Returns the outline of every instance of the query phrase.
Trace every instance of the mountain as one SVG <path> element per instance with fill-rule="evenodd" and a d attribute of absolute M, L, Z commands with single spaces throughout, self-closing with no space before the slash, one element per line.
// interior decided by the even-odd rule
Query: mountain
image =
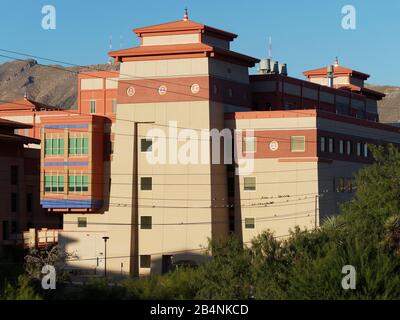
<path fill-rule="evenodd" d="M 44 65 L 40 64 L 35 60 L 21 60 L 0 64 L 0 104 L 9 101 L 19 100 L 27 94 L 29 98 L 47 105 L 56 106 L 65 109 L 74 109 L 77 105 L 77 74 L 82 71 L 111 70 L 119 70 L 119 64 L 111 65 L 106 64 L 102 65 L 96 65 L 81 67 L 66 67 L 59 65 Z"/>
<path fill-rule="evenodd" d="M 391 123 L 400 123 L 400 87 L 394 86 L 389 86 L 375 85 L 369 84 L 365 86 L 370 89 L 378 91 L 387 95 L 383 100 L 379 102 L 378 110 L 380 117 L 380 122 Z"/>

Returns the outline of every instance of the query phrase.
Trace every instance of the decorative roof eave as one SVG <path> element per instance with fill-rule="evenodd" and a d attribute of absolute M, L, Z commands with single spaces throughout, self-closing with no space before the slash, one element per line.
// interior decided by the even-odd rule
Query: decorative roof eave
<path fill-rule="evenodd" d="M 385 97 L 386 97 L 386 94 L 370 89 L 366 88 L 363 88 L 355 85 L 349 84 L 345 84 L 343 85 L 339 85 L 335 86 L 339 89 L 344 90 L 349 90 L 349 91 L 358 93 L 362 94 L 366 96 L 372 96 L 381 100 Z"/>
<path fill-rule="evenodd" d="M 19 142 L 25 144 L 40 144 L 41 142 L 41 140 L 29 137 L 12 134 L 10 134 L 0 133 L 0 141 L 13 142 Z"/>
<path fill-rule="evenodd" d="M 354 76 L 358 78 L 360 78 L 364 80 L 367 80 L 370 76 L 369 74 L 363 73 L 358 71 L 343 67 L 339 66 L 335 66 L 334 69 L 334 75 L 337 76 Z M 327 69 L 325 68 L 320 68 L 318 69 L 311 70 L 307 71 L 304 71 L 303 74 L 307 77 L 313 78 L 311 77 L 326 76 L 327 74 Z"/>
<path fill-rule="evenodd" d="M 218 58 L 221 57 L 226 58 L 234 62 L 251 67 L 252 67 L 261 60 L 228 50 L 226 50 L 204 44 L 184 44 L 182 45 L 169 45 L 151 46 L 147 47 L 143 46 L 128 49 L 109 52 L 109 56 L 113 57 L 116 61 L 123 62 L 121 61 L 137 60 L 145 58 L 150 59 L 169 59 L 183 57 L 187 57 L 188 55 L 206 56 Z"/>
<path fill-rule="evenodd" d="M 139 37 L 147 36 L 164 35 L 179 34 L 190 33 L 204 33 L 212 35 L 230 41 L 234 40 L 237 36 L 236 34 L 225 31 L 212 27 L 189 20 L 186 21 L 181 20 L 177 21 L 155 25 L 141 28 L 137 28 L 132 31 Z"/>

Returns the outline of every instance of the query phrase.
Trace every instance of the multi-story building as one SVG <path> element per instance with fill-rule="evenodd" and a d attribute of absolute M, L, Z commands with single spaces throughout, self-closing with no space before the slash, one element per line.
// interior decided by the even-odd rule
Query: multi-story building
<path fill-rule="evenodd" d="M 31 130 L 33 126 L 8 120 L 0 119 L 0 147 L 2 151 L 0 157 L 0 164 L 1 168 L 0 175 L 1 186 L 0 201 L 1 206 L 0 217 L 1 228 L 0 231 L 0 251 L 6 246 L 14 246 L 22 233 L 30 228 L 46 227 L 47 228 L 61 228 L 60 218 L 49 213 L 40 206 L 40 189 L 39 185 L 40 175 L 40 147 L 39 149 L 40 140 L 16 134 L 17 131 Z"/>
<path fill-rule="evenodd" d="M 202 262 L 209 239 L 223 240 L 233 231 L 246 243 L 262 231 L 270 229 L 279 237 L 285 237 L 294 227 L 315 228 L 327 217 L 338 213 L 338 204 L 350 200 L 355 190 L 354 173 L 372 161 L 368 145 L 400 144 L 400 129 L 378 123 L 377 102 L 385 96 L 363 86 L 369 75 L 336 65 L 306 72 L 307 81 L 289 77 L 285 66 L 270 60 L 262 60 L 258 74 L 249 76 L 249 69 L 261 60 L 233 52 L 229 47 L 237 35 L 191 21 L 186 16 L 183 20 L 133 30 L 141 40 L 139 47 L 110 52 L 110 56 L 120 63 L 120 72 L 86 72 L 79 77 L 78 111 L 42 111 L 39 124 L 42 143 L 41 203 L 50 213 L 64 216 L 64 230 L 59 234 L 60 243 L 77 258 L 69 264 L 74 268 L 100 273 L 106 268 L 113 275 L 143 275 L 168 271 L 173 260 Z M 225 138 L 210 139 L 210 131 L 215 131 Z M 225 150 L 223 160 L 217 157 L 220 150 Z M 233 154 L 236 161 L 228 161 Z"/>

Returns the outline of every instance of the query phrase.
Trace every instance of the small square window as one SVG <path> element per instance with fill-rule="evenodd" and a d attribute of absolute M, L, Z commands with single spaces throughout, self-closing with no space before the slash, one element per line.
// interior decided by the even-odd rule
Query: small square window
<path fill-rule="evenodd" d="M 153 140 L 151 139 L 142 139 L 141 142 L 141 152 L 152 152 L 152 150 Z"/>
<path fill-rule="evenodd" d="M 256 150 L 256 141 L 255 137 L 247 137 L 243 138 L 243 152 L 246 153 L 254 153 Z"/>
<path fill-rule="evenodd" d="M 325 137 L 321 137 L 320 140 L 320 150 L 321 152 L 325 152 L 326 150 L 326 139 Z"/>
<path fill-rule="evenodd" d="M 149 269 L 151 268 L 151 256 L 149 255 L 141 255 L 140 258 L 140 268 L 144 268 Z"/>
<path fill-rule="evenodd" d="M 305 137 L 303 136 L 292 136 L 291 139 L 291 152 L 305 152 Z"/>
<path fill-rule="evenodd" d="M 86 228 L 87 226 L 87 218 L 78 218 L 78 228 Z"/>
<path fill-rule="evenodd" d="M 141 190 L 144 191 L 151 191 L 152 189 L 152 178 L 150 177 L 142 177 L 141 180 Z"/>
<path fill-rule="evenodd" d="M 144 230 L 151 230 L 152 228 L 152 217 L 150 216 L 142 216 L 141 219 L 141 229 Z"/>
<path fill-rule="evenodd" d="M 352 143 L 351 141 L 347 141 L 347 154 L 349 157 L 352 153 Z"/>
<path fill-rule="evenodd" d="M 359 142 L 357 142 L 357 156 L 361 156 L 361 143 Z"/>
<path fill-rule="evenodd" d="M 114 99 L 112 101 L 112 113 L 116 114 L 117 112 L 117 101 L 118 100 Z"/>
<path fill-rule="evenodd" d="M 256 189 L 256 178 L 254 177 L 245 177 L 244 180 L 244 190 L 247 191 L 255 191 Z"/>
<path fill-rule="evenodd" d="M 364 150 L 363 154 L 364 152 L 364 157 L 367 158 L 369 156 L 368 145 L 367 143 L 364 143 Z"/>
<path fill-rule="evenodd" d="M 253 218 L 246 218 L 245 221 L 245 228 L 248 229 L 255 229 L 255 219 Z"/>
<path fill-rule="evenodd" d="M 96 112 L 96 100 L 91 100 L 90 103 L 90 113 L 95 114 Z"/>
<path fill-rule="evenodd" d="M 339 142 L 339 152 L 342 156 L 344 153 L 344 142 L 345 141 L 341 140 Z"/>
<path fill-rule="evenodd" d="M 329 153 L 333 153 L 335 150 L 335 142 L 333 138 L 329 138 L 328 143 L 328 149 Z"/>

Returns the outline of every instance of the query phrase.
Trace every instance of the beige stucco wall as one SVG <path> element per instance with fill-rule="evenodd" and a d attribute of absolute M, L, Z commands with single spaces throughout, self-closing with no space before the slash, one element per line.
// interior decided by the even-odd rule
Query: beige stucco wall
<path fill-rule="evenodd" d="M 163 45 L 173 45 L 182 44 L 199 43 L 200 41 L 200 36 L 197 32 L 193 34 L 169 35 L 161 36 L 148 36 L 142 37 L 143 41 L 142 45 L 144 46 Z"/>
<path fill-rule="evenodd" d="M 155 78 L 169 77 L 186 76 L 208 75 L 209 69 L 207 58 L 197 58 L 195 59 L 178 59 L 162 60 L 144 61 L 126 62 L 121 66 L 120 79 L 140 79 L 144 77 Z"/>

